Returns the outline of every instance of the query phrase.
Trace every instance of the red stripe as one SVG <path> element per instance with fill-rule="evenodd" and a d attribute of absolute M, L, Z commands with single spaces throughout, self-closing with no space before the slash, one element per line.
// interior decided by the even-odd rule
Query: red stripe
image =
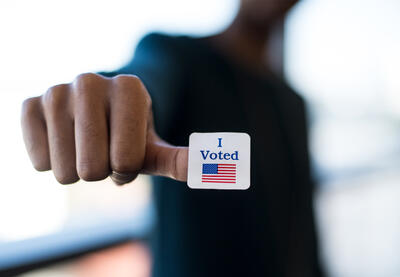
<path fill-rule="evenodd" d="M 226 178 L 236 178 L 236 176 L 211 176 L 213 177 L 205 176 L 200 177 L 203 178 L 211 178 L 215 179 Z"/>
<path fill-rule="evenodd" d="M 234 172 L 220 172 L 222 173 L 218 173 L 217 176 L 222 175 L 236 175 L 236 173 Z"/>
<path fill-rule="evenodd" d="M 237 179 L 234 177 L 222 177 L 218 178 L 214 177 L 202 177 L 202 179 L 216 179 L 214 180 L 223 179 Z"/>
<path fill-rule="evenodd" d="M 202 178 L 234 178 L 237 176 L 231 175 L 229 176 L 202 176 Z"/>
<path fill-rule="evenodd" d="M 202 175 L 202 177 L 234 177 L 237 175 L 233 174 L 222 174 L 218 175 Z"/>
<path fill-rule="evenodd" d="M 202 176 L 208 175 L 214 177 L 223 176 L 227 175 L 225 176 L 236 176 L 236 173 L 221 173 L 217 174 L 202 174 Z"/>
<path fill-rule="evenodd" d="M 201 180 L 203 181 L 236 181 L 236 179 L 207 179 L 209 178 L 205 179 L 205 178 Z"/>
<path fill-rule="evenodd" d="M 234 176 L 237 174 L 235 173 L 221 173 L 217 174 L 202 174 L 202 176 L 207 176 L 205 175 L 214 176 L 212 177 L 217 176 L 225 176 L 223 175 L 230 176 Z"/>
<path fill-rule="evenodd" d="M 205 175 L 215 176 L 228 175 L 233 176 L 231 175 L 236 175 L 236 172 L 219 172 L 221 173 L 213 174 L 203 174 L 205 173 L 201 174 L 204 176 Z"/>
<path fill-rule="evenodd" d="M 236 164 L 219 164 L 217 165 L 226 166 L 236 166 Z"/>
<path fill-rule="evenodd" d="M 221 181 L 201 181 L 204 183 L 230 183 L 235 184 L 236 182 Z"/>
<path fill-rule="evenodd" d="M 201 174 L 208 175 L 212 175 L 227 174 L 236 174 L 236 171 L 231 171 L 223 172 L 219 171 L 218 173 L 203 173 Z"/>
<path fill-rule="evenodd" d="M 208 179 L 209 178 L 214 179 L 229 178 L 236 178 L 236 176 L 220 176 L 214 177 L 216 176 L 210 177 L 204 176 L 201 178 L 207 178 Z"/>

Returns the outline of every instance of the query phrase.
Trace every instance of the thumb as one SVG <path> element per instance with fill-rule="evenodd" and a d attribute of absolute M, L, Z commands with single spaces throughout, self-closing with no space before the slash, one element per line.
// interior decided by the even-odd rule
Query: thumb
<path fill-rule="evenodd" d="M 143 166 L 141 173 L 168 177 L 180 181 L 187 181 L 188 153 L 188 147 L 179 147 L 173 146 L 160 139 L 157 135 L 153 134 L 148 141 L 146 147 L 146 154 Z"/>

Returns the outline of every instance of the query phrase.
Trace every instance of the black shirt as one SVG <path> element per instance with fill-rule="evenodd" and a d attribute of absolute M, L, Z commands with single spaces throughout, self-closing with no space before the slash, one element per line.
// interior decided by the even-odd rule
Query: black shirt
<path fill-rule="evenodd" d="M 160 177 L 154 177 L 154 192 L 158 221 L 152 241 L 154 259 L 153 276 L 161 277 L 264 276 L 302 276 L 307 277 L 322 276 L 318 262 L 313 210 L 313 185 L 310 178 L 304 102 L 285 83 L 277 78 L 258 75 L 238 65 L 201 40 L 182 36 L 174 37 L 158 34 L 152 34 L 145 37 L 138 45 L 134 57 L 129 64 L 117 71 L 105 74 L 111 76 L 121 73 L 139 75 L 152 97 L 157 131 L 162 138 L 175 145 L 188 145 L 189 135 L 193 132 L 246 132 L 251 136 L 252 150 L 251 187 L 244 191 L 192 190 L 184 183 Z"/>

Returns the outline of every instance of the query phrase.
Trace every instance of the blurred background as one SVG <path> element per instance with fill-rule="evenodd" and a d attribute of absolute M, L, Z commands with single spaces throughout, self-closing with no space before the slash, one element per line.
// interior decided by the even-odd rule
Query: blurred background
<path fill-rule="evenodd" d="M 400 276 L 400 119 L 400 1 L 393 0 L 303 0 L 290 12 L 285 25 L 285 75 L 290 84 L 306 99 L 309 109 L 311 147 L 314 172 L 318 187 L 315 205 L 324 264 L 331 277 L 385 277 Z M 117 187 L 108 180 L 94 183 L 80 182 L 71 186 L 62 186 L 57 183 L 51 173 L 38 173 L 33 170 L 23 145 L 19 121 L 21 103 L 25 98 L 42 94 L 53 84 L 69 82 L 80 72 L 113 70 L 123 65 L 132 55 L 135 45 L 144 34 L 154 31 L 202 36 L 218 32 L 230 23 L 239 7 L 237 0 L 185 0 L 49 1 L 0 1 L 0 122 L 2 129 L 0 140 L 0 167 L 3 171 L 0 183 L 0 269 L 19 257 L 18 250 L 29 253 L 29 243 L 40 240 L 40 251 L 46 252 L 46 247 L 59 248 L 57 237 L 79 233 L 88 235 L 72 241 L 77 244 L 87 245 L 88 241 L 132 234 L 142 234 L 151 224 L 151 188 L 148 177 L 143 176 L 129 185 Z M 106 270 L 114 269 L 113 276 L 148 276 L 151 259 L 144 242 L 127 243 L 28 273 L 23 276 L 111 276 Z"/>

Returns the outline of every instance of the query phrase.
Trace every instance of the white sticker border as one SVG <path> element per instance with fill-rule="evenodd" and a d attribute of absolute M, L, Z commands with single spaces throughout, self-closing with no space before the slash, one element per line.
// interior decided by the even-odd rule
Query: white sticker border
<path fill-rule="evenodd" d="M 242 132 L 192 132 L 189 137 L 189 146 L 188 161 L 187 184 L 189 188 L 199 190 L 197 189 L 220 190 L 246 190 L 250 188 L 251 184 L 251 138 L 249 134 Z M 193 148 L 191 148 L 193 137 L 193 136 L 200 134 L 200 135 L 207 134 L 212 134 L 217 136 L 236 135 L 240 135 L 245 137 L 243 138 L 249 141 L 246 143 L 247 149 L 243 149 L 248 153 L 246 156 L 244 162 L 241 162 L 241 167 L 247 167 L 242 170 L 248 172 L 248 180 L 246 185 L 238 187 L 239 186 L 232 187 L 231 184 L 218 183 L 218 188 L 216 185 L 204 183 L 200 186 L 194 185 L 190 183 L 191 177 L 193 170 L 191 170 L 191 153 L 193 152 Z"/>

